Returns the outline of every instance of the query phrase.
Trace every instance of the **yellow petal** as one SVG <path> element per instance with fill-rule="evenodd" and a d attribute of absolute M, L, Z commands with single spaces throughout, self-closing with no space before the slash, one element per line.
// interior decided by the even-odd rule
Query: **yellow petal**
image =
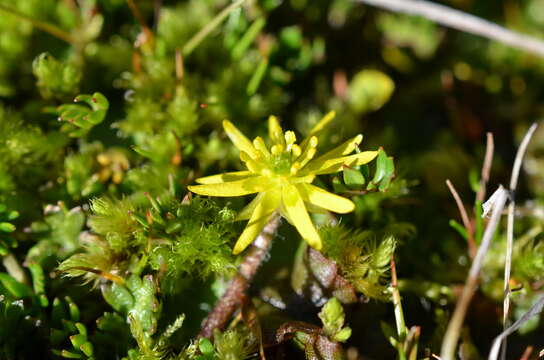
<path fill-rule="evenodd" d="M 188 186 L 188 189 L 192 192 L 200 195 L 209 196 L 227 197 L 248 195 L 253 193 L 266 191 L 276 186 L 276 182 L 267 177 L 260 176 L 256 176 L 240 180 L 222 183 Z"/>
<path fill-rule="evenodd" d="M 259 193 L 252 201 L 239 212 L 234 220 L 236 221 L 243 220 L 249 220 L 256 207 L 260 202 L 262 199 L 264 195 L 264 193 Z"/>
<path fill-rule="evenodd" d="M 322 246 L 321 240 L 319 235 L 317 232 L 307 211 L 302 198 L 299 193 L 296 186 L 288 184 L 282 187 L 282 208 L 285 212 L 287 216 L 297 229 L 300 234 L 303 238 L 311 246 L 318 250 L 320 250 Z"/>
<path fill-rule="evenodd" d="M 195 180 L 198 184 L 214 184 L 233 181 L 239 180 L 256 175 L 248 171 L 238 171 L 236 172 L 229 172 L 210 176 L 199 178 Z"/>
<path fill-rule="evenodd" d="M 336 115 L 335 111 L 331 111 L 328 113 L 313 127 L 308 135 L 303 141 L 300 146 L 303 148 L 307 145 L 307 143 L 312 136 L 315 136 L 319 134 L 324 128 L 330 124 Z"/>
<path fill-rule="evenodd" d="M 258 153 L 249 139 L 240 131 L 228 120 L 224 120 L 223 125 L 224 129 L 228 136 L 236 147 L 241 151 L 245 152 L 253 158 L 258 157 Z"/>
<path fill-rule="evenodd" d="M 335 158 L 347 155 L 351 153 L 355 150 L 356 146 L 360 144 L 363 138 L 364 137 L 360 134 L 355 137 L 345 142 L 339 146 L 316 158 L 316 161 L 326 160 L 328 159 Z"/>
<path fill-rule="evenodd" d="M 373 160 L 377 155 L 379 151 L 367 151 L 359 153 L 348 156 L 330 159 L 323 159 L 321 160 L 317 159 L 311 162 L 303 169 L 299 173 L 301 176 L 306 174 L 311 173 L 315 175 L 328 174 L 340 171 L 344 165 L 349 166 L 353 166 L 362 165 L 367 163 Z"/>
<path fill-rule="evenodd" d="M 304 183 L 296 185 L 304 201 L 321 208 L 329 210 L 338 213 L 347 213 L 353 211 L 355 207 L 354 203 L 348 199 L 329 192 L 316 186 L 309 184 Z"/>
<path fill-rule="evenodd" d="M 284 146 L 285 146 L 285 140 L 283 132 L 283 130 L 279 124 L 278 118 L 274 116 L 270 116 L 268 120 L 269 136 L 269 137 L 273 144 L 278 144 Z"/>
<path fill-rule="evenodd" d="M 311 130 L 309 136 L 314 135 L 315 135 L 321 131 L 328 125 L 330 124 L 336 115 L 336 111 L 329 111 Z"/>
<path fill-rule="evenodd" d="M 280 203 L 280 193 L 277 191 L 271 191 L 263 194 L 262 198 L 260 200 L 256 205 L 250 219 L 241 235 L 235 245 L 233 250 L 233 254 L 236 255 L 243 251 L 259 234 L 268 222 Z"/>
<path fill-rule="evenodd" d="M 263 140 L 261 137 L 257 137 L 253 140 L 253 144 L 255 148 L 255 149 L 259 151 L 265 159 L 268 159 L 270 157 L 270 153 Z"/>

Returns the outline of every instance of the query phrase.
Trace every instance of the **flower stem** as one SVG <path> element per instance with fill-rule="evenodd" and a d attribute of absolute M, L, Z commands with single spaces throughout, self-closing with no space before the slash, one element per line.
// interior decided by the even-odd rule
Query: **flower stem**
<path fill-rule="evenodd" d="M 0 10 L 10 14 L 24 21 L 31 23 L 34 27 L 39 29 L 52 35 L 70 44 L 74 44 L 76 42 L 74 38 L 67 32 L 54 25 L 34 19 L 16 10 L 4 5 L 0 4 Z"/>
<path fill-rule="evenodd" d="M 215 329 L 223 329 L 225 325 L 240 304 L 240 301 L 246 291 L 249 287 L 258 269 L 266 257 L 271 246 L 273 237 L 280 223 L 280 217 L 275 213 L 271 218 L 268 223 L 254 241 L 252 246 L 239 267 L 238 272 L 230 282 L 223 296 L 218 300 L 202 326 L 199 337 L 211 338 Z"/>

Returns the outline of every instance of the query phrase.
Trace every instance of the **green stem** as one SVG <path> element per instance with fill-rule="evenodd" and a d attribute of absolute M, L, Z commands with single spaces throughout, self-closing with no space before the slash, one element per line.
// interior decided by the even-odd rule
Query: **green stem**
<path fill-rule="evenodd" d="M 209 34 L 212 31 L 225 20 L 228 15 L 234 10 L 240 7 L 246 0 L 237 0 L 230 5 L 224 9 L 217 15 L 205 26 L 186 43 L 183 48 L 182 52 L 184 56 L 188 56 Z"/>
<path fill-rule="evenodd" d="M 391 257 L 391 267 L 392 289 L 392 295 L 394 308 L 394 312 L 395 318 L 398 337 L 398 344 L 397 348 L 399 357 L 399 360 L 406 360 L 405 343 L 406 342 L 407 330 L 404 317 L 401 300 L 400 293 L 398 289 L 398 282 L 397 278 L 395 261 L 393 257 Z"/>
<path fill-rule="evenodd" d="M 68 43 L 73 44 L 77 41 L 67 32 L 51 24 L 34 19 L 16 10 L 6 6 L 0 3 L 0 10 L 10 14 L 24 21 L 31 23 L 35 27 L 56 37 Z"/>

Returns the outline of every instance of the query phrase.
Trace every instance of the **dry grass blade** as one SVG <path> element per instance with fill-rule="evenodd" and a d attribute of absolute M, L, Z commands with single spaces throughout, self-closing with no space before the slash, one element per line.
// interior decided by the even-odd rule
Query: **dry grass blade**
<path fill-rule="evenodd" d="M 480 18 L 446 6 L 422 0 L 356 0 L 356 1 L 396 12 L 417 15 L 451 28 L 470 33 L 494 40 L 518 49 L 524 50 L 542 57 L 544 57 L 544 43 L 536 38 L 512 31 L 489 21 Z"/>
<path fill-rule="evenodd" d="M 486 189 L 487 183 L 489 179 L 493 158 L 494 150 L 494 139 L 493 134 L 488 132 L 487 135 L 486 146 L 486 150 L 483 164 L 481 174 L 480 186 L 476 195 L 476 200 L 483 203 L 486 195 Z"/>
<path fill-rule="evenodd" d="M 508 323 L 510 304 L 510 283 L 511 267 L 513 247 L 514 227 L 515 197 L 515 193 L 517 186 L 522 163 L 529 143 L 537 127 L 535 122 L 528 130 L 523 139 L 517 151 L 511 175 L 510 186 L 511 200 L 508 207 L 507 234 L 507 245 L 505 258 L 504 281 L 503 323 L 504 328 L 508 327 Z M 506 353 L 506 342 L 504 340 L 501 359 L 505 359 Z"/>
<path fill-rule="evenodd" d="M 494 195 L 494 202 L 492 208 L 492 214 L 484 233 L 481 244 L 473 261 L 464 287 L 446 331 L 442 344 L 441 352 L 440 356 L 442 360 L 454 360 L 458 341 L 460 333 L 468 307 L 477 288 L 478 280 L 484 259 L 489 249 L 494 234 L 497 228 L 508 197 L 508 192 L 503 186 L 499 186 Z"/>
<path fill-rule="evenodd" d="M 488 359 L 491 360 L 495 360 L 498 358 L 499 352 L 501 346 L 501 342 L 508 336 L 513 333 L 518 329 L 531 318 L 539 314 L 543 311 L 544 307 L 544 297 L 541 297 L 524 315 L 511 326 L 504 331 L 498 336 L 495 339 L 492 346 Z"/>

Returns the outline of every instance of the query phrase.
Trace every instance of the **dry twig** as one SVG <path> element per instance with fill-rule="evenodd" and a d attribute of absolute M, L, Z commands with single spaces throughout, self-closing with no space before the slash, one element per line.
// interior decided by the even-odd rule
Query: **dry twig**
<path fill-rule="evenodd" d="M 510 296 L 511 292 L 510 287 L 510 278 L 513 247 L 514 225 L 515 199 L 515 193 L 524 156 L 529 143 L 537 127 L 537 123 L 533 123 L 525 135 L 517 151 L 512 171 L 509 189 L 510 191 L 511 200 L 508 207 L 507 228 L 507 244 L 505 260 L 504 279 L 504 291 L 503 314 L 503 326 L 505 330 L 509 324 L 508 320 L 510 305 Z M 505 360 L 506 348 L 506 336 L 503 342 L 501 358 Z"/>
<path fill-rule="evenodd" d="M 483 261 L 489 249 L 494 234 L 498 225 L 508 197 L 508 191 L 501 185 L 493 196 L 495 200 L 493 205 L 491 218 L 485 230 L 481 244 L 473 261 L 464 287 L 446 331 L 442 344 L 441 352 L 440 356 L 442 360 L 454 360 L 456 350 L 461 328 L 469 305 L 477 287 L 479 276 L 483 263 Z"/>
<path fill-rule="evenodd" d="M 432 21 L 451 28 L 470 33 L 494 40 L 518 49 L 524 50 L 539 56 L 544 57 L 544 42 L 536 38 L 509 30 L 501 26 L 473 15 L 442 5 L 422 0 L 356 0 L 356 1 L 391 11 L 421 16 Z"/>
<path fill-rule="evenodd" d="M 467 239 L 469 250 L 470 257 L 474 258 L 476 251 L 476 245 L 474 239 L 474 229 L 472 223 L 469 218 L 467 212 L 461 199 L 458 193 L 453 185 L 449 179 L 447 179 L 446 183 L 455 201 L 460 213 L 462 220 L 464 226 L 467 232 Z"/>
<path fill-rule="evenodd" d="M 258 269 L 267 255 L 271 245 L 273 237 L 280 223 L 280 218 L 276 213 L 268 223 L 255 240 L 248 253 L 239 267 L 238 273 L 230 282 L 223 296 L 219 299 L 210 313 L 202 325 L 199 337 L 211 338 L 215 329 L 223 329 L 225 325 L 232 315 L 240 305 L 240 301 L 248 288 Z"/>

